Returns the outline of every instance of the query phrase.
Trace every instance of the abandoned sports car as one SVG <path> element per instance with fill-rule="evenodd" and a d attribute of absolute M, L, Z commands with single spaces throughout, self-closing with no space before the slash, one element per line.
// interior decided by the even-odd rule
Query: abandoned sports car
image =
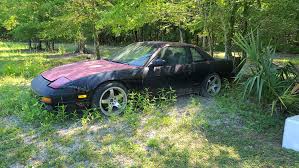
<path fill-rule="evenodd" d="M 233 63 L 231 60 L 217 59 L 213 58 L 198 47 L 190 44 L 167 42 L 138 42 L 123 48 L 108 59 L 78 62 L 57 67 L 44 72 L 32 80 L 31 86 L 33 91 L 39 96 L 40 100 L 49 107 L 54 107 L 61 104 L 70 105 L 87 105 L 87 107 L 91 107 L 99 109 L 104 115 L 116 115 L 121 113 L 126 107 L 128 90 L 134 89 L 139 90 L 145 88 L 155 91 L 159 88 L 166 88 L 170 87 L 174 89 L 178 92 L 182 91 L 190 93 L 199 93 L 204 96 L 213 96 L 219 93 L 221 88 L 221 82 L 223 78 L 228 78 L 233 76 Z"/>

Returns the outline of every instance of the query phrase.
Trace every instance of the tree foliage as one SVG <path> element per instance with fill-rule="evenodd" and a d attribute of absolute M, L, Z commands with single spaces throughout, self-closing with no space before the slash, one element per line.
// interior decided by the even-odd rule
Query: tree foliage
<path fill-rule="evenodd" d="M 237 32 L 244 35 L 251 29 L 259 29 L 261 37 L 265 41 L 269 41 L 279 49 L 285 49 L 298 48 L 299 34 L 299 1 L 295 0 L 196 0 L 192 1 L 188 0 L 77 0 L 2 0 L 0 3 L 0 9 L 1 34 L 10 34 L 13 38 L 18 40 L 49 41 L 73 41 L 79 44 L 83 45 L 87 42 L 93 42 L 97 46 L 101 43 L 128 43 L 133 41 L 154 40 L 182 41 L 197 44 L 208 50 L 213 54 L 213 50 L 225 50 L 227 58 L 231 57 L 232 51 L 238 49 L 232 40 Z"/>

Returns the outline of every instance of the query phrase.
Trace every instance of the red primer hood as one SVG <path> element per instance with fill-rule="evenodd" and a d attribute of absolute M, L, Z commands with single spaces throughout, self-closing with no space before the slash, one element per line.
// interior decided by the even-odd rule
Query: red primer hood
<path fill-rule="evenodd" d="M 117 70 L 130 69 L 135 68 L 135 66 L 128 65 L 111 62 L 104 60 L 97 60 L 95 61 L 87 61 L 74 63 L 61 66 L 52 69 L 44 72 L 41 75 L 45 78 L 50 81 L 54 81 L 59 78 L 61 77 L 65 77 L 72 81 L 77 79 L 95 74 L 105 72 L 113 71 Z"/>

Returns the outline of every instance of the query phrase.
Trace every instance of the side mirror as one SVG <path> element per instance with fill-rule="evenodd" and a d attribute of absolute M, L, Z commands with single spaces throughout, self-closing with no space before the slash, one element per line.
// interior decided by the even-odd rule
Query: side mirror
<path fill-rule="evenodd" d="M 162 59 L 157 59 L 153 61 L 150 65 L 150 67 L 153 67 L 162 66 L 166 64 L 166 61 Z"/>

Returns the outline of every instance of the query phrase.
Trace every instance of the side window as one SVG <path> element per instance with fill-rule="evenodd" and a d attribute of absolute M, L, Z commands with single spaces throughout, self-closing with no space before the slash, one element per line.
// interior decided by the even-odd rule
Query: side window
<path fill-rule="evenodd" d="M 186 64 L 192 63 L 188 56 L 186 50 L 186 48 L 180 47 L 168 47 L 163 49 L 162 49 L 160 53 L 159 54 L 159 58 L 160 58 L 166 61 L 166 65 Z"/>
<path fill-rule="evenodd" d="M 190 48 L 191 53 L 193 60 L 193 62 L 201 61 L 205 60 L 203 56 L 194 48 Z"/>

